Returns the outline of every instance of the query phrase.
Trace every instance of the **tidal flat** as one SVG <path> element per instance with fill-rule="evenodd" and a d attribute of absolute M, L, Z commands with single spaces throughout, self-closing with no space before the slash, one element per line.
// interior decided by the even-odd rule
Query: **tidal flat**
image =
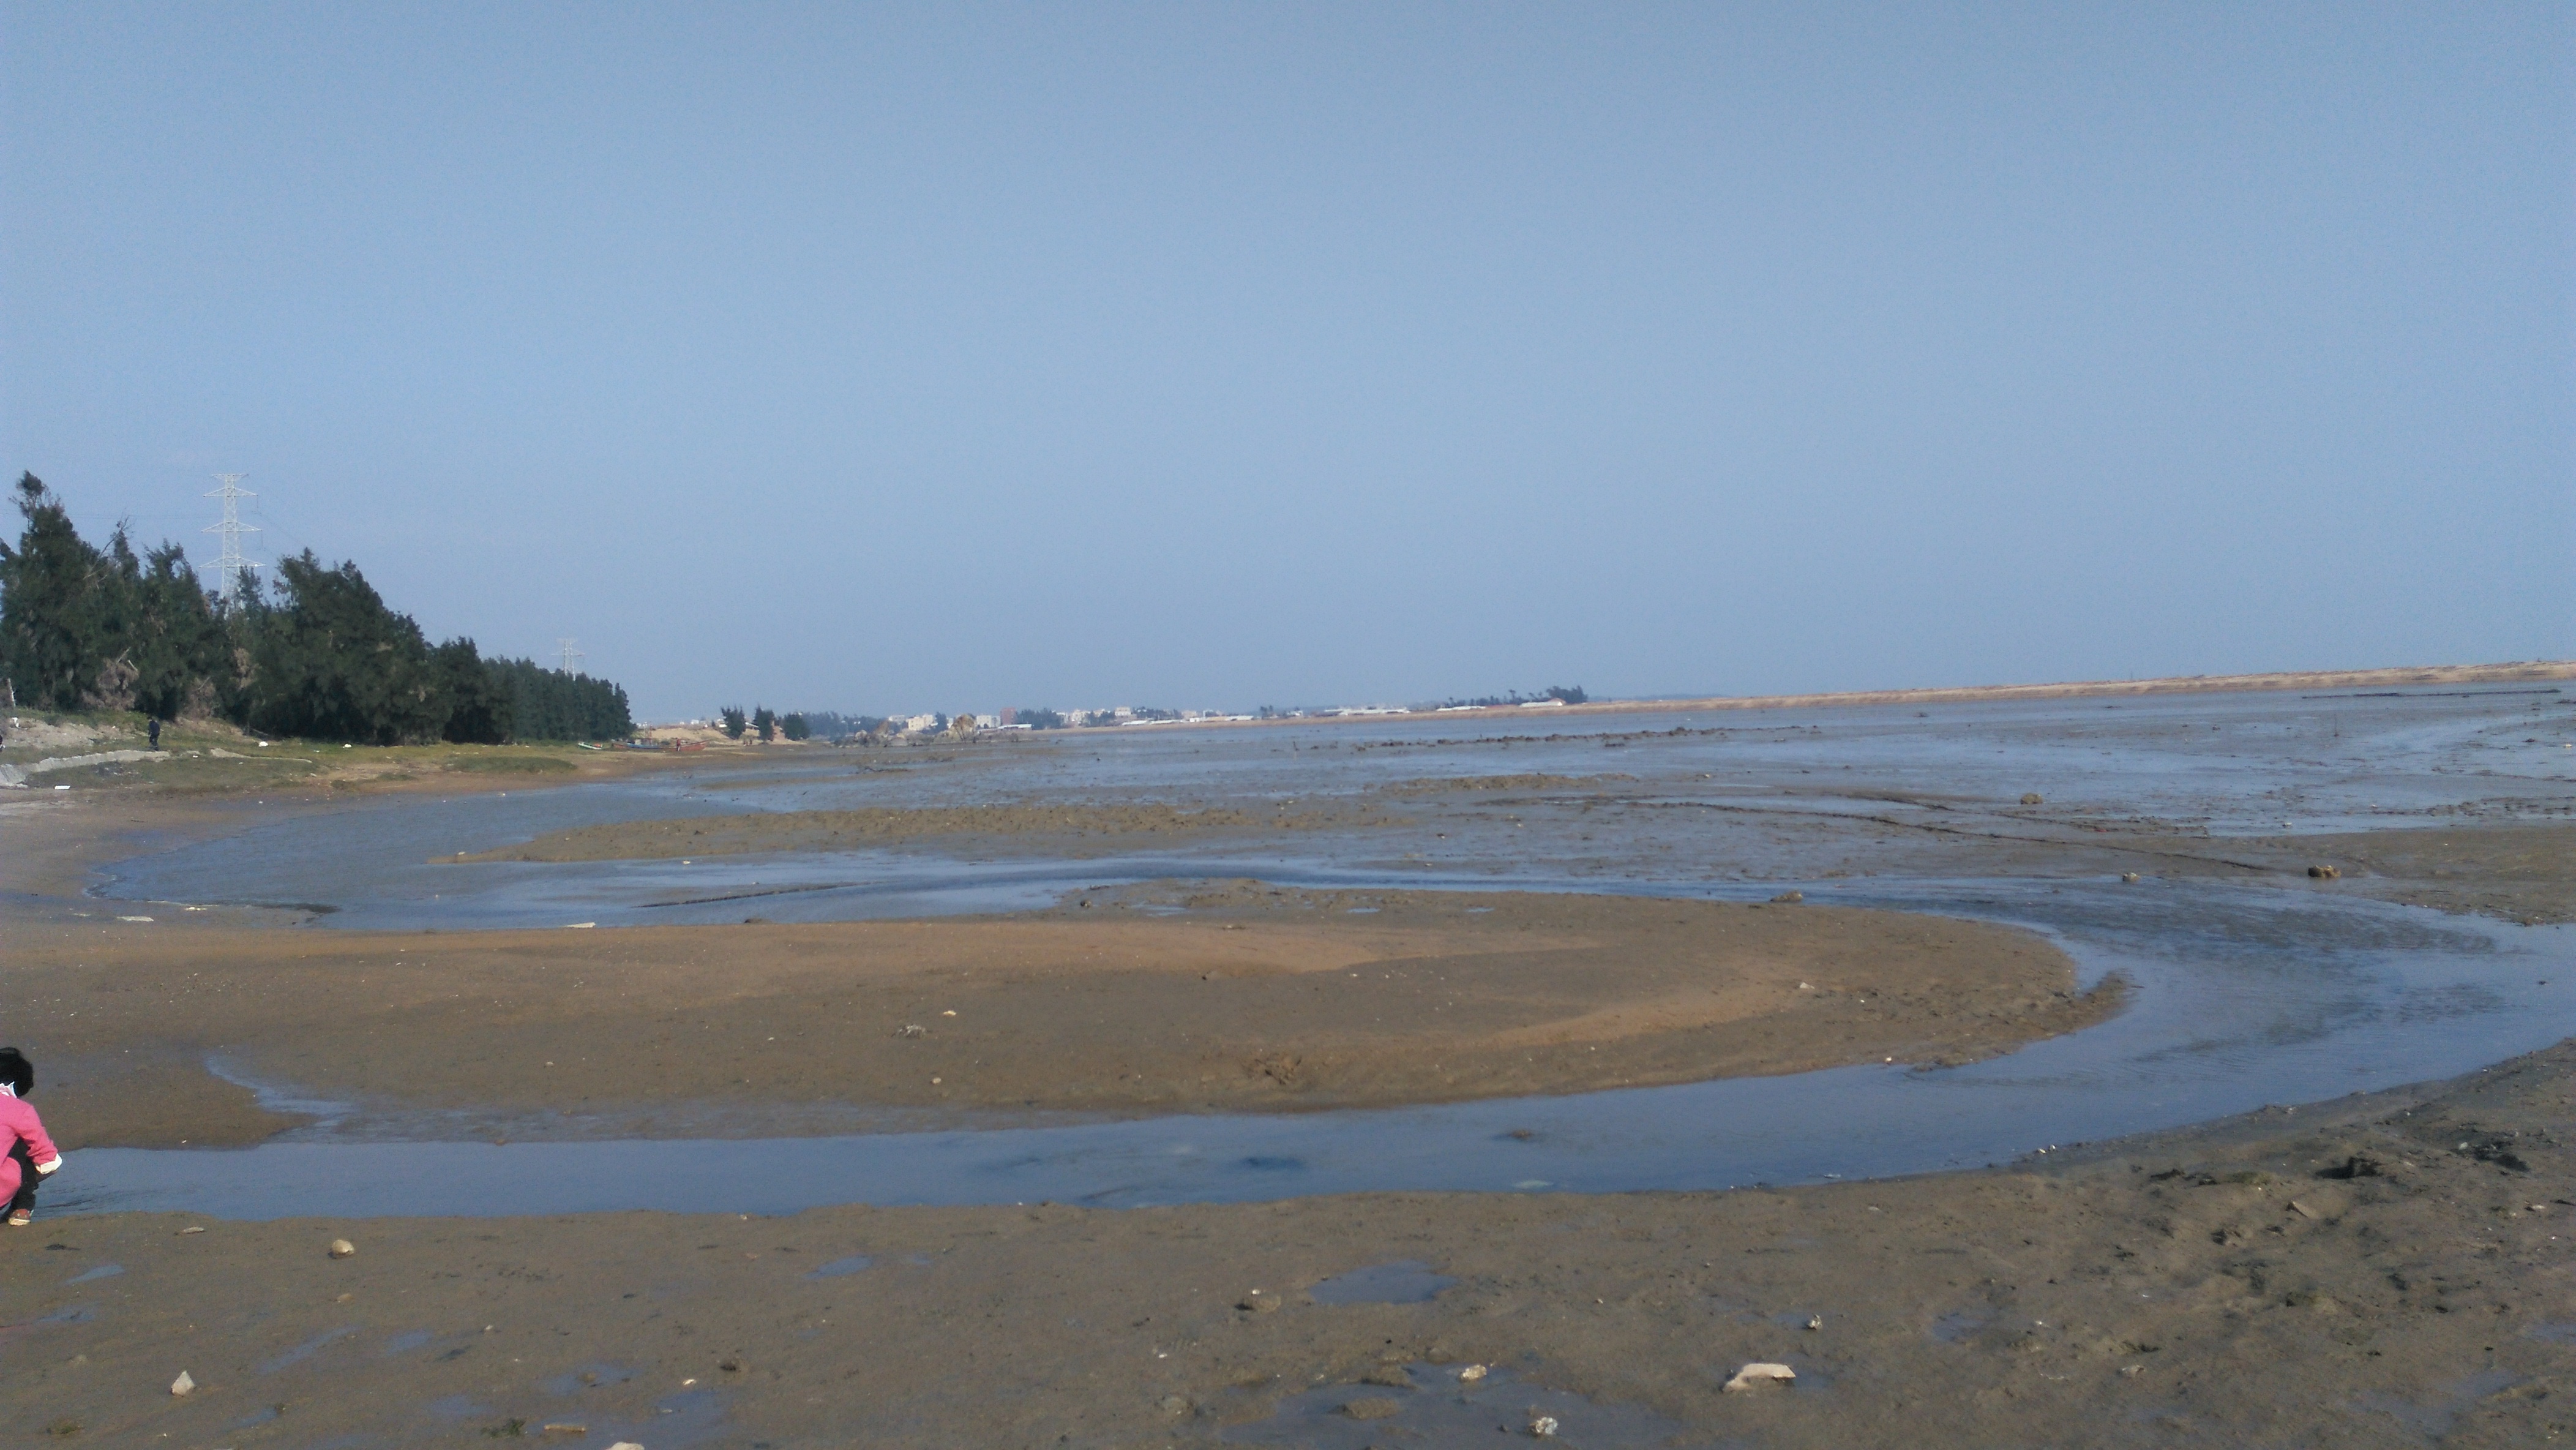
<path fill-rule="evenodd" d="M 1553 1417 L 1571 1444 L 2543 1443 L 2563 1427 L 2576 1308 L 2558 1223 L 2576 1198 L 2564 1137 L 2576 1023 L 2569 701 L 2538 688 L 2327 700 L 2279 694 L 1656 716 L 1072 736 L 928 756 L 819 751 L 448 794 L 160 799 L 144 786 L 11 803 L 0 816 L 12 1026 L 71 1167 L 0 1250 L 11 1432 L 205 1444 L 434 1444 L 526 1433 L 564 1444 L 1454 1444 Z M 518 1180 L 391 1176 L 369 1213 L 221 1210 L 218 1170 L 265 1152 L 396 1154 L 632 1148 L 584 1212 L 513 1209 Z M 761 1184 L 719 1145 L 798 1142 L 893 1155 L 827 1200 L 711 1212 Z M 748 846 L 699 856 L 543 845 L 670 834 L 684 820 Z M 1293 1134 L 1303 1153 L 1217 1147 L 1204 1171 L 1154 1166 L 1233 1134 Z M 968 1158 L 947 1201 L 908 1199 L 903 1176 Z M 1790 1364 L 1795 1384 L 1723 1391 L 1750 1361 Z M 1437 1286 L 1381 1303 L 1319 1286 L 1378 1280 Z M 1037 1177 L 985 1149 L 1006 1141 L 1056 1144 Z M 1143 821 L 1069 850 L 1058 826 Z M 1935 1144 L 1941 1173 L 1898 1168 L 1906 1142 Z M 116 1198 L 127 1164 L 159 1196 Z"/>

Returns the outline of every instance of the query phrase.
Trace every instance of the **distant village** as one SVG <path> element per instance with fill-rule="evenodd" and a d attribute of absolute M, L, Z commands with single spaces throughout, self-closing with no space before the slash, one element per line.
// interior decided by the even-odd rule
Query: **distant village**
<path fill-rule="evenodd" d="M 1251 713 L 1127 706 L 1065 711 L 1036 707 L 1005 708 L 995 712 L 924 713 L 880 716 L 809 710 L 778 715 L 763 706 L 748 712 L 731 706 L 714 717 L 648 725 L 635 732 L 637 744 L 678 748 L 767 745 L 886 745 L 969 739 L 1006 732 L 1135 728 L 1367 716 L 1386 716 L 1490 710 L 1561 708 L 1587 699 L 1581 687 L 1551 687 L 1535 696 L 1518 694 L 1408 705 L 1360 705 L 1286 708 L 1264 706 Z"/>

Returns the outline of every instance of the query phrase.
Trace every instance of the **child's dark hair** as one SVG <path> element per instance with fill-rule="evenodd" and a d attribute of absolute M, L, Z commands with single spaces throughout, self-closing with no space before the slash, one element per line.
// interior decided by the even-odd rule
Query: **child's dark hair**
<path fill-rule="evenodd" d="M 23 1098 L 32 1092 L 35 1082 L 34 1070 L 30 1061 L 20 1049 L 10 1046 L 0 1048 L 0 1082 L 8 1083 L 16 1095 Z"/>

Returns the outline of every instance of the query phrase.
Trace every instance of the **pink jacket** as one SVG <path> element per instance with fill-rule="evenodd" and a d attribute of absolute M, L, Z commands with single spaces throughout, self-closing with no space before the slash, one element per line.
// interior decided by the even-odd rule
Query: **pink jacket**
<path fill-rule="evenodd" d="M 27 1103 L 6 1092 L 0 1092 L 0 1134 L 6 1134 L 8 1147 L 23 1140 L 39 1175 L 49 1175 L 60 1166 L 62 1156 L 47 1134 L 35 1110 Z M 15 1157 L 0 1156 L 0 1199 L 14 1194 L 20 1185 L 21 1170 Z"/>

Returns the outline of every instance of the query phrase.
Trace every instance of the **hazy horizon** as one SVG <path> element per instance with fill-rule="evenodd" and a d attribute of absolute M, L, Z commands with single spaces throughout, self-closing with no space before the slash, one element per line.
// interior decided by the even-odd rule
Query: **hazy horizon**
<path fill-rule="evenodd" d="M 2560 6 L 1661 10 L 1521 6 L 579 9 L 276 6 L 64 9 L 0 0 L 0 469 L 44 477 L 94 537 L 122 518 L 211 562 L 212 472 L 246 472 L 260 556 L 348 558 L 427 631 L 545 660 L 567 634 L 655 720 L 740 704 L 857 711 L 1399 703 L 1578 684 L 1600 697 L 1735 695 L 2576 657 L 2576 13 Z"/>

